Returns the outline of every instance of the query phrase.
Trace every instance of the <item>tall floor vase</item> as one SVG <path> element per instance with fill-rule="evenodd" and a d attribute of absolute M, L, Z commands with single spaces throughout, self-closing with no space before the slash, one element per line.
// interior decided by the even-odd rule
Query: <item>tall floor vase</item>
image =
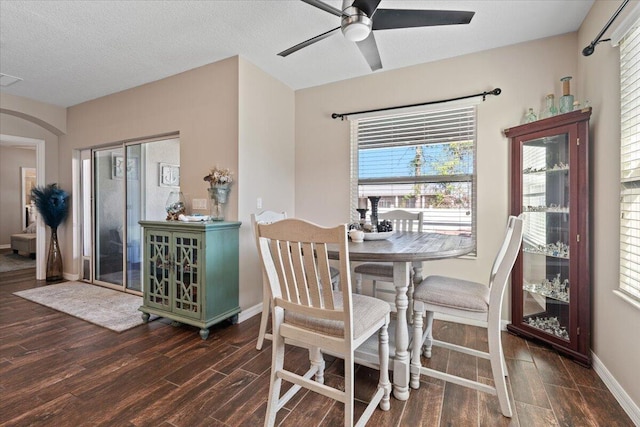
<path fill-rule="evenodd" d="M 51 236 L 48 254 L 46 270 L 46 281 L 55 281 L 63 279 L 63 263 L 59 244 L 57 234 L 57 228 L 51 228 Z"/>

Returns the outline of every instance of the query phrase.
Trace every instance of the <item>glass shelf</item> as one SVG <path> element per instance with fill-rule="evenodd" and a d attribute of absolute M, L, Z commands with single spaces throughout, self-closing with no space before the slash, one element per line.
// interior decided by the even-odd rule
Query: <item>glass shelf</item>
<path fill-rule="evenodd" d="M 531 254 L 540 255 L 542 255 L 548 257 L 562 259 L 570 259 L 570 255 L 564 256 L 557 254 L 545 252 L 543 252 L 528 248 L 523 248 L 523 252 Z"/>
<path fill-rule="evenodd" d="M 536 283 L 525 283 L 523 286 L 523 290 L 527 292 L 533 293 L 549 298 L 559 301 L 567 303 L 569 302 L 569 297 L 568 288 L 564 291 L 559 291 L 552 289 L 548 289 L 544 287 L 544 285 Z"/>
<path fill-rule="evenodd" d="M 528 171 L 524 170 L 523 172 L 523 176 L 532 175 L 538 175 L 551 173 L 564 172 L 568 172 L 570 168 L 567 167 L 563 168 L 555 168 L 539 170 L 532 170 Z"/>
<path fill-rule="evenodd" d="M 523 207 L 523 211 L 521 212 L 532 213 L 562 213 L 566 214 L 570 212 L 568 207 L 564 208 L 558 208 L 548 207 L 550 208 L 542 207 Z"/>
<path fill-rule="evenodd" d="M 541 317 L 535 316 L 524 320 L 524 323 L 531 327 L 546 333 L 568 341 L 570 337 L 566 326 L 561 325 L 561 324 L 557 317 L 549 316 L 545 317 Z"/>

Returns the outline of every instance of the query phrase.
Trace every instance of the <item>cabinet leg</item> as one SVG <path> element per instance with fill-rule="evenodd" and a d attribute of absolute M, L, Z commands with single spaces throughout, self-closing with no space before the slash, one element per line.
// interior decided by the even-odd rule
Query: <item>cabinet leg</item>
<path fill-rule="evenodd" d="M 228 319 L 231 324 L 234 325 L 238 323 L 238 314 L 236 314 Z"/>
<path fill-rule="evenodd" d="M 200 329 L 199 333 L 202 339 L 203 340 L 207 340 L 207 339 L 209 335 L 209 331 L 207 328 L 204 328 Z"/>
<path fill-rule="evenodd" d="M 150 317 L 150 315 L 149 313 L 145 313 L 143 312 L 141 316 L 143 323 L 147 324 Z"/>

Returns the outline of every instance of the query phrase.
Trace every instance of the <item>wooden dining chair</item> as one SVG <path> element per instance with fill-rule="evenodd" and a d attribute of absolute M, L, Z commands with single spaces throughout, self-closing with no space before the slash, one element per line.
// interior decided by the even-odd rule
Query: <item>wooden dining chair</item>
<path fill-rule="evenodd" d="M 372 262 L 360 264 L 354 268 L 356 283 L 356 293 L 360 294 L 362 291 L 362 283 L 363 279 L 372 280 L 372 296 L 377 297 L 378 292 L 391 294 L 395 295 L 395 289 L 384 288 L 378 289 L 378 281 L 383 282 L 393 282 L 393 263 L 387 262 Z M 379 214 L 379 220 L 389 220 L 392 224 L 394 231 L 423 231 L 423 212 L 414 213 L 404 210 L 394 210 Z M 411 278 L 408 291 L 409 303 L 411 308 L 413 289 L 413 268 L 411 271 Z"/>
<path fill-rule="evenodd" d="M 259 333 L 256 346 L 256 350 L 261 350 L 265 339 L 271 339 L 271 334 L 266 333 L 268 322 L 268 317 L 271 311 L 271 296 L 267 280 L 263 271 L 263 303 Z M 255 237 L 256 223 L 272 223 L 287 218 L 287 212 L 276 212 L 267 210 L 257 214 L 252 214 L 251 217 L 252 230 Z M 339 280 L 340 278 L 338 269 L 330 266 L 332 286 L 336 290 L 339 286 Z"/>
<path fill-rule="evenodd" d="M 420 375 L 429 376 L 498 396 L 500 407 L 504 416 L 511 417 L 512 413 L 505 378 L 507 374 L 501 340 L 501 317 L 503 297 L 507 281 L 520 249 L 523 232 L 523 218 L 510 216 L 504 240 L 495 259 L 487 285 L 480 283 L 443 276 L 429 276 L 416 287 L 414 294 L 413 338 L 411 349 L 410 386 L 416 390 L 420 385 Z M 490 360 L 494 386 L 492 386 L 421 366 L 421 353 L 426 357 L 431 357 L 432 344 L 437 346 Z M 485 352 L 433 339 L 432 332 L 433 313 L 447 314 L 449 321 L 469 319 L 481 322 L 487 328 L 489 352 Z M 426 327 L 424 332 L 422 318 L 426 316 Z"/>
<path fill-rule="evenodd" d="M 386 302 L 370 297 L 352 294 L 349 267 L 346 224 L 327 229 L 300 219 L 285 219 L 274 223 L 256 225 L 259 252 L 273 298 L 272 328 L 273 334 L 271 375 L 265 426 L 274 426 L 277 413 L 302 387 L 344 403 L 344 426 L 352 426 L 354 415 L 354 351 L 371 336 L 378 334 L 378 364 L 380 373 L 378 386 L 367 407 L 356 425 L 364 426 L 378 404 L 382 410 L 389 410 L 391 385 L 388 374 L 389 351 L 388 342 L 389 306 Z M 310 368 L 303 376 L 284 369 L 285 339 L 288 344 L 301 346 L 310 350 L 311 358 Z M 323 384 L 324 361 L 322 357 L 323 351 L 344 359 L 344 391 Z M 327 244 L 337 245 L 339 249 L 339 268 L 342 286 L 340 291 L 332 290 L 327 252 Z M 280 396 L 282 380 L 294 384 L 287 392 Z"/>

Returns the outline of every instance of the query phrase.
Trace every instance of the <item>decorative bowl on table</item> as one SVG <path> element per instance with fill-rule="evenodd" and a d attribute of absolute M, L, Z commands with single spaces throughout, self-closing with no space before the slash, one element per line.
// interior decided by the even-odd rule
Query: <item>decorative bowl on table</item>
<path fill-rule="evenodd" d="M 390 237 L 394 234 L 394 231 L 389 231 L 387 232 L 368 232 L 370 233 L 365 232 L 364 235 L 364 240 L 382 240 L 386 239 Z"/>

